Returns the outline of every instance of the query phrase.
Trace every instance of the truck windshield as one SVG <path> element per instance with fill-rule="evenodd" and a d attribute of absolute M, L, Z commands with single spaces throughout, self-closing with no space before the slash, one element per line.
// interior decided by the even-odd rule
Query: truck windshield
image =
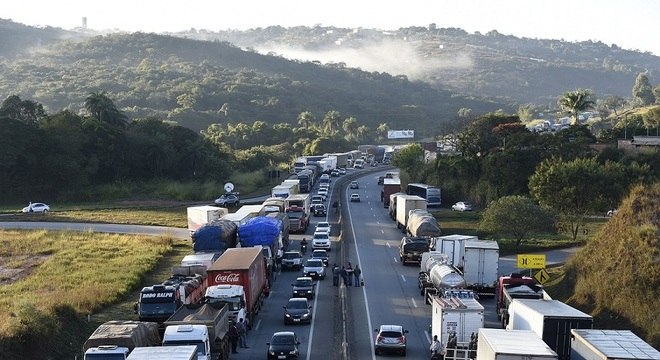
<path fill-rule="evenodd" d="M 84 360 L 125 360 L 127 356 L 123 353 L 105 354 L 97 354 L 91 353 L 93 354 L 85 354 Z"/>
<path fill-rule="evenodd" d="M 192 340 L 165 340 L 167 341 L 163 341 L 163 346 L 173 346 L 192 345 L 197 346 L 197 350 L 198 358 L 200 358 L 205 357 L 206 353 L 205 343 L 200 341 Z"/>
<path fill-rule="evenodd" d="M 242 300 L 240 297 L 236 296 L 237 297 L 230 297 L 218 299 L 219 298 L 207 298 L 209 303 L 223 303 L 227 304 L 229 308 L 228 310 L 231 311 L 237 311 L 241 309 L 242 307 Z"/>
<path fill-rule="evenodd" d="M 176 305 L 174 302 L 162 303 L 146 303 L 142 302 L 140 306 L 140 311 L 141 315 L 156 315 L 171 314 L 176 311 Z"/>

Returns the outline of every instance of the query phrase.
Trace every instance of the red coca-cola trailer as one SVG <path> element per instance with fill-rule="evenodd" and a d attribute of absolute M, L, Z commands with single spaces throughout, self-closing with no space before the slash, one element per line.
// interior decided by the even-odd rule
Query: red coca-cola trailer
<path fill-rule="evenodd" d="M 246 307 L 248 311 L 249 324 L 253 324 L 253 318 L 258 313 L 269 290 L 269 285 L 267 281 L 265 261 L 261 247 L 248 247 L 244 248 L 233 248 L 227 249 L 207 271 L 208 286 L 219 285 L 225 285 L 242 286 L 245 293 Z"/>

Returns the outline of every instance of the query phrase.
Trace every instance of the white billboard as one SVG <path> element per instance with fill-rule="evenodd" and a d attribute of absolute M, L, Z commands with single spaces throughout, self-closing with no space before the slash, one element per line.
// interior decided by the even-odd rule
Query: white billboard
<path fill-rule="evenodd" d="M 389 130 L 388 133 L 388 139 L 410 139 L 414 138 L 414 130 Z"/>

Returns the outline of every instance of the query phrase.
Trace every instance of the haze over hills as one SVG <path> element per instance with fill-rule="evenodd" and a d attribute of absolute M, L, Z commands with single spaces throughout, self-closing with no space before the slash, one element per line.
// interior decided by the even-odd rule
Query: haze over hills
<path fill-rule="evenodd" d="M 629 97 L 637 74 L 646 71 L 653 83 L 660 77 L 660 57 L 594 42 L 570 43 L 558 40 L 521 39 L 492 31 L 486 34 L 469 34 L 462 30 L 412 27 L 390 32 L 368 29 L 346 29 L 329 27 L 261 28 L 244 31 L 215 32 L 196 30 L 167 35 L 117 33 L 103 36 L 88 30 L 68 31 L 56 28 L 35 28 L 0 19 L 0 59 L 0 98 L 14 94 L 43 103 L 50 112 L 66 108 L 79 112 L 86 96 L 93 91 L 106 91 L 131 118 L 157 116 L 199 131 L 216 122 L 251 122 L 261 120 L 271 123 L 295 123 L 298 114 L 309 110 L 320 120 L 327 111 L 336 110 L 344 117 L 353 116 L 361 123 L 373 129 L 380 123 L 388 123 L 391 128 L 417 128 L 421 136 L 431 136 L 448 132 L 457 126 L 457 111 L 470 108 L 472 116 L 498 109 L 514 113 L 518 104 L 534 103 L 554 108 L 560 94 L 578 88 L 590 88 L 600 100 L 610 95 Z"/>

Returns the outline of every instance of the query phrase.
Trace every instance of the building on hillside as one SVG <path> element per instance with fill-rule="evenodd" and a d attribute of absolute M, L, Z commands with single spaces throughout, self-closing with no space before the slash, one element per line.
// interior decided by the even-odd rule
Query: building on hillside
<path fill-rule="evenodd" d="M 656 153 L 660 153 L 660 136 L 633 136 L 633 139 L 628 139 L 618 140 L 617 147 L 625 152 L 637 152 Z"/>

